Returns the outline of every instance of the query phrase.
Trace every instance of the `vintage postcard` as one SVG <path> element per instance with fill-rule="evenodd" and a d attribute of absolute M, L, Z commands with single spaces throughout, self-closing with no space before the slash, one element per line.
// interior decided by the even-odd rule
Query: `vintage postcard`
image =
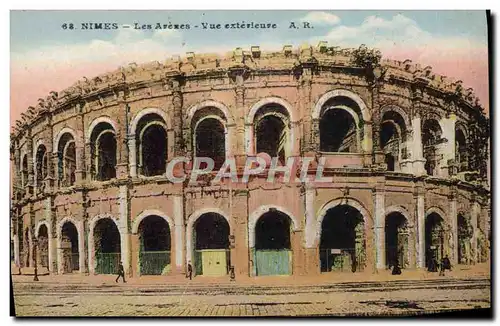
<path fill-rule="evenodd" d="M 491 202 L 488 28 L 491 17 L 489 11 L 10 11 L 11 41 L 11 119 L 10 142 L 11 175 L 10 238 L 13 316 L 203 316 L 207 317 L 318 316 L 409 316 L 450 313 L 491 316 Z"/>

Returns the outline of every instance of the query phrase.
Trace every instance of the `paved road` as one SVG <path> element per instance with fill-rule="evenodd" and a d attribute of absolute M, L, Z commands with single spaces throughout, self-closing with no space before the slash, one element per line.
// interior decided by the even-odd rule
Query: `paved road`
<path fill-rule="evenodd" d="M 14 288 L 16 311 L 17 316 L 286 316 L 365 315 L 408 315 L 461 309 L 490 308 L 490 279 L 443 279 L 439 280 L 377 282 L 363 282 L 319 285 L 281 286 L 265 286 L 229 284 L 214 285 L 182 284 L 161 286 L 157 285 L 109 284 L 96 285 L 76 284 L 69 285 L 59 284 L 39 284 L 16 282 Z"/>

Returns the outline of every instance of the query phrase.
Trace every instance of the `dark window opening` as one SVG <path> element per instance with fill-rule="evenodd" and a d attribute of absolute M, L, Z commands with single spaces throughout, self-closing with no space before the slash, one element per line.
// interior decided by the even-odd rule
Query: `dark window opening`
<path fill-rule="evenodd" d="M 121 248 L 120 239 L 120 234 L 118 228 L 112 220 L 108 218 L 105 218 L 98 221 L 95 227 L 94 234 L 95 248 L 96 252 L 103 253 L 120 253 Z"/>
<path fill-rule="evenodd" d="M 161 175 L 166 172 L 167 152 L 167 135 L 165 129 L 160 125 L 154 124 L 147 127 L 143 133 L 141 142 L 142 156 L 141 167 L 142 165 L 142 174 L 149 176 Z"/>
<path fill-rule="evenodd" d="M 28 183 L 28 158 L 26 154 L 23 157 L 21 167 L 21 176 L 22 180 L 21 181 L 22 187 L 26 187 Z"/>
<path fill-rule="evenodd" d="M 170 230 L 168 223 L 161 217 L 153 215 L 145 218 L 141 223 L 139 229 L 140 234 L 141 238 L 141 244 L 142 246 L 141 251 L 170 251 L 171 247 Z"/>
<path fill-rule="evenodd" d="M 326 111 L 321 118 L 319 127 L 320 129 L 320 150 L 326 152 L 348 152 L 353 153 L 357 152 L 357 127 L 353 118 L 350 113 L 342 109 L 331 109 Z"/>
<path fill-rule="evenodd" d="M 466 142 L 466 138 L 462 130 L 458 129 L 457 129 L 455 133 L 455 159 L 456 163 L 458 166 L 458 172 L 463 172 L 468 170 L 468 159 Z"/>
<path fill-rule="evenodd" d="M 48 268 L 49 266 L 48 253 L 48 232 L 47 227 L 43 224 L 42 224 L 39 229 L 38 236 L 38 244 L 37 248 L 38 254 L 38 264 L 39 264 L 44 267 Z"/>
<path fill-rule="evenodd" d="M 389 269 L 397 264 L 400 268 L 404 268 L 409 264 L 407 255 L 408 249 L 408 240 L 407 223 L 405 217 L 399 213 L 391 213 L 386 217 L 385 230 L 386 259 L 386 264 Z"/>
<path fill-rule="evenodd" d="M 386 154 L 385 157 L 385 162 L 387 165 L 387 170 L 390 171 L 395 171 L 395 160 L 394 156 L 390 154 Z"/>
<path fill-rule="evenodd" d="M 425 167 L 427 174 L 431 176 L 436 174 L 439 163 L 439 156 L 437 152 L 437 145 L 442 142 L 442 132 L 438 122 L 435 120 L 428 120 L 423 124 L 422 131 L 423 155 L 426 160 Z"/>
<path fill-rule="evenodd" d="M 76 153 L 75 142 L 71 134 L 65 133 L 61 138 L 58 145 L 58 176 L 59 182 L 61 186 L 69 186 L 74 185 L 76 179 L 75 175 L 76 167 Z"/>
<path fill-rule="evenodd" d="M 75 226 L 72 222 L 65 222 L 62 228 L 62 238 L 63 262 L 63 270 L 66 272 L 71 272 L 79 269 L 79 251 L 78 234 L 77 230 Z"/>
<path fill-rule="evenodd" d="M 221 168 L 225 160 L 225 132 L 224 127 L 220 121 L 214 118 L 207 118 L 199 123 L 196 129 L 196 157 L 208 157 L 214 160 L 216 170 Z M 201 168 L 205 168 L 202 165 Z"/>
<path fill-rule="evenodd" d="M 285 159 L 285 148 L 287 141 L 287 135 L 285 126 L 282 120 L 275 116 L 266 116 L 259 120 L 256 129 L 256 145 L 257 153 L 261 153 L 263 152 L 269 154 L 271 158 L 278 157 L 280 162 L 284 165 Z"/>
<path fill-rule="evenodd" d="M 229 237 L 230 231 L 228 223 L 224 217 L 215 213 L 206 213 L 199 217 L 195 224 L 195 236 L 196 242 L 195 246 L 196 250 L 213 249 L 229 249 Z"/>
<path fill-rule="evenodd" d="M 93 129 L 91 139 L 91 155 L 92 159 L 91 164 L 91 174 L 94 179 L 100 181 L 106 181 L 116 177 L 117 152 L 117 144 L 114 131 L 112 127 L 109 123 L 104 122 L 100 123 Z"/>
<path fill-rule="evenodd" d="M 361 213 L 356 209 L 347 205 L 340 205 L 328 210 L 322 222 L 320 242 L 320 267 L 322 272 L 337 271 L 360 271 L 364 269 L 365 256 L 364 223 Z"/>
<path fill-rule="evenodd" d="M 433 213 L 426 217 L 425 228 L 425 234 L 426 256 L 426 266 L 429 266 L 431 260 L 435 259 L 439 263 L 444 254 L 444 235 L 443 220 L 437 213 Z"/>
<path fill-rule="evenodd" d="M 255 249 L 260 250 L 270 250 L 291 249 L 290 230 L 290 218 L 286 215 L 280 212 L 268 212 L 261 216 L 257 222 L 255 229 L 255 234 L 256 240 L 255 245 Z"/>
<path fill-rule="evenodd" d="M 37 187 L 42 185 L 42 181 L 47 177 L 48 171 L 48 156 L 45 145 L 40 145 L 37 150 L 36 157 L 36 183 Z"/>

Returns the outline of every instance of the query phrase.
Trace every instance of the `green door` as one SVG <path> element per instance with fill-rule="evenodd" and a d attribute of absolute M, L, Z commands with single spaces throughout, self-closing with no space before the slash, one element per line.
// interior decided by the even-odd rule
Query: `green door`
<path fill-rule="evenodd" d="M 255 260 L 256 274 L 257 276 L 270 275 L 291 275 L 291 270 L 292 252 L 289 250 L 255 250 Z"/>

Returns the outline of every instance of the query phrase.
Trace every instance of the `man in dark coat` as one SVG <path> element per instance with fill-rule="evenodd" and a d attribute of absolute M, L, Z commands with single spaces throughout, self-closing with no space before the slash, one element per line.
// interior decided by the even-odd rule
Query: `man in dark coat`
<path fill-rule="evenodd" d="M 124 269 L 122 263 L 123 262 L 120 262 L 118 268 L 118 275 L 115 281 L 117 283 L 120 277 L 122 277 L 124 283 L 126 283 L 124 276 Z"/>
<path fill-rule="evenodd" d="M 451 263 L 449 258 L 447 254 L 442 260 L 442 262 L 444 269 L 446 269 L 451 271 Z"/>
<path fill-rule="evenodd" d="M 401 273 L 401 269 L 400 269 L 398 260 L 397 259 L 394 263 L 394 266 L 392 271 L 392 275 L 400 275 Z"/>
<path fill-rule="evenodd" d="M 192 272 L 193 272 L 191 263 L 189 260 L 187 267 L 187 271 L 186 278 L 190 278 L 188 279 L 192 280 Z"/>

